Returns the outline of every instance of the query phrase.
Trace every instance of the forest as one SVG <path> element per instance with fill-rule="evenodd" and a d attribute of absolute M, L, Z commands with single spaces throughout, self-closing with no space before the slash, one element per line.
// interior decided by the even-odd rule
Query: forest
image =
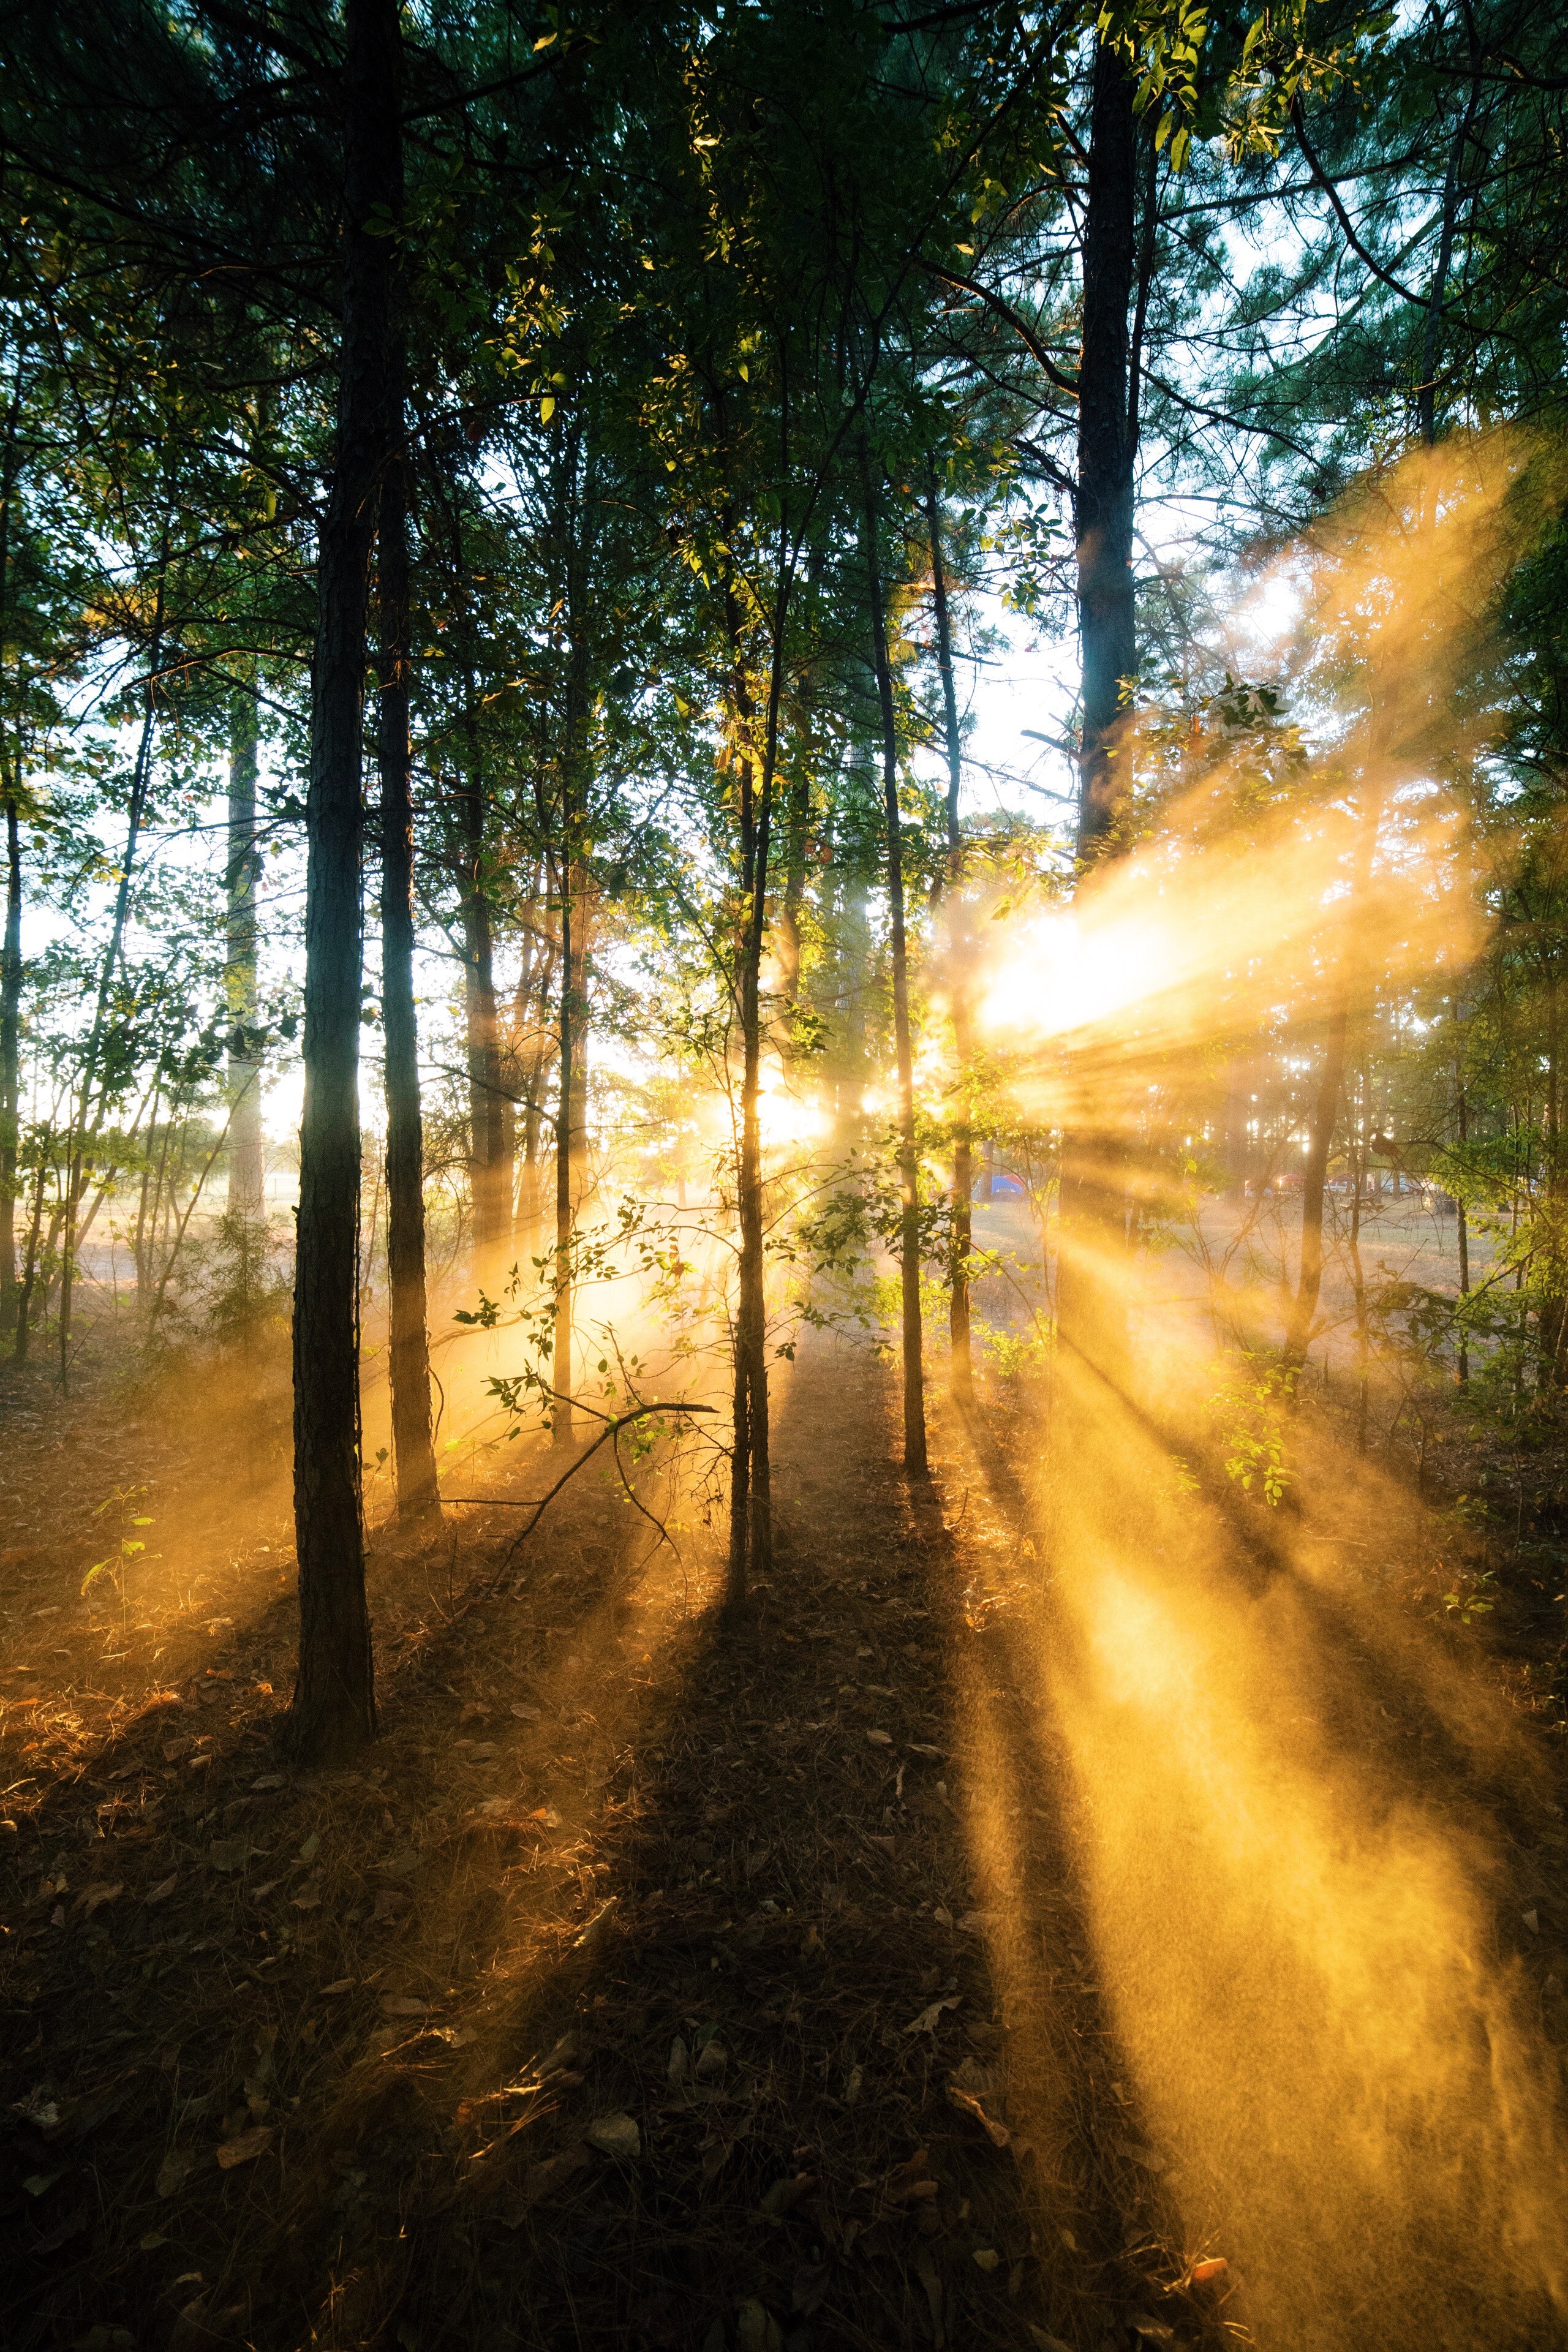
<path fill-rule="evenodd" d="M 1568 91 L 1559 15 L 1534 0 L 7 0 L 0 22 L 0 2342 L 24 2352 L 1552 2352 L 1568 2341 Z"/>

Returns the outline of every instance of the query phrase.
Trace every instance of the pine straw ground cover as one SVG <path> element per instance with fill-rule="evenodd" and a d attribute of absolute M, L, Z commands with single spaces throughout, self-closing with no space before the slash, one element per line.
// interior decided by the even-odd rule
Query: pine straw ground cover
<path fill-rule="evenodd" d="M 1065 1831 L 1046 1791 L 1019 1815 L 1026 1885 L 996 1885 L 963 1834 L 978 1725 L 1024 1721 L 987 1648 L 1026 1559 L 966 1507 L 951 1533 L 934 1497 L 914 1510 L 891 1461 L 886 1383 L 866 1359 L 823 1349 L 801 1363 L 780 1417 L 781 1559 L 750 1624 L 723 1633 L 710 1606 L 712 1567 L 647 1553 L 647 1528 L 585 1476 L 531 1544 L 516 1599 L 489 1590 L 516 1521 L 473 1512 L 424 1551 L 383 1537 L 373 1556 L 384 1734 L 361 1772 L 288 1780 L 270 1757 L 267 1732 L 290 1673 L 287 1559 L 276 1491 L 224 1573 L 182 1556 L 187 1664 L 173 1676 L 160 1617 L 142 1619 L 142 1688 L 75 1692 L 5 1713 L 5 2077 L 7 2342 L 89 2347 L 591 2346 L 725 2347 L 1194 2343 L 1226 2338 L 1226 2281 L 1163 2231 L 1157 2158 L 1113 2099 Z M 1050 2041 L 1018 2059 L 987 1961 L 1003 1938 L 1042 1983 Z M 29 1552 L 26 1600 L 55 1586 Z"/>

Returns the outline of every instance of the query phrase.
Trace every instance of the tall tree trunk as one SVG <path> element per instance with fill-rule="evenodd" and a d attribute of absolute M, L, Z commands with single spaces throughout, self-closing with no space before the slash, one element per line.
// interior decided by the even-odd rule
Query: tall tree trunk
<path fill-rule="evenodd" d="M 1124 686 L 1137 666 L 1134 582 L 1131 568 L 1133 521 L 1134 401 L 1129 386 L 1129 307 L 1132 293 L 1135 236 L 1135 132 L 1132 83 L 1119 56 L 1102 44 L 1094 60 L 1087 205 L 1082 257 L 1083 302 L 1076 517 L 1078 596 L 1082 666 L 1082 720 L 1078 853 L 1086 861 L 1102 855 L 1111 836 L 1125 788 L 1115 757 L 1125 707 Z"/>
<path fill-rule="evenodd" d="M 561 864 L 559 1045 L 555 1166 L 555 1286 L 552 1384 L 555 1392 L 552 1437 L 556 1447 L 569 1449 L 574 1442 L 573 1388 L 574 1240 L 575 1215 L 574 1176 L 575 1165 L 574 1124 L 576 1106 L 574 1066 L 577 1056 L 578 1002 L 578 964 L 573 904 L 573 871 L 569 837 L 563 837 Z"/>
<path fill-rule="evenodd" d="M 256 844 L 256 795 L 258 773 L 258 723 L 252 676 L 243 679 L 235 694 L 230 722 L 226 893 L 226 1000 L 231 1034 L 226 1076 L 229 1107 L 227 1209 L 250 1220 L 264 1214 L 264 1180 L 260 1093 L 261 1063 L 256 1049 L 258 943 L 256 895 L 260 870 Z"/>
<path fill-rule="evenodd" d="M 1359 983 L 1362 955 L 1357 926 L 1372 876 L 1381 810 L 1380 792 L 1370 785 L 1359 825 L 1349 894 L 1344 901 L 1338 958 L 1328 982 L 1329 1013 L 1324 1050 L 1303 1172 L 1301 1240 L 1297 1291 L 1288 1317 L 1283 1353 L 1286 1366 L 1299 1371 L 1305 1362 L 1321 1290 L 1323 1259 L 1322 1237 L 1327 1172 L 1344 1078 L 1351 1012 Z M 1374 704 L 1366 765 L 1373 776 L 1382 773 L 1383 730 L 1378 709 Z M 1358 1219 L 1362 1183 L 1358 1172 L 1356 1192 Z"/>
<path fill-rule="evenodd" d="M 15 1219 L 20 1130 L 19 1049 L 22 981 L 21 932 L 22 890 L 18 797 L 21 786 L 22 733 L 19 712 L 9 750 L 5 741 L 5 714 L 0 709 L 0 790 L 5 814 L 6 893 L 4 946 L 0 953 L 0 1334 L 15 1328 L 19 1306 Z M 11 523 L 19 468 L 19 425 L 24 385 L 22 352 L 18 351 L 16 375 L 7 409 L 4 457 L 0 462 L 0 642 L 4 641 L 9 613 Z"/>
<path fill-rule="evenodd" d="M 900 1198 L 900 1257 L 904 1446 L 904 1467 L 913 1476 L 927 1470 L 920 1286 L 919 1169 L 915 1125 L 900 821 L 898 796 L 898 746 L 895 706 L 888 649 L 879 543 L 878 507 L 868 451 L 861 441 L 865 550 L 874 667 L 880 711 L 895 1037 L 900 1104 L 898 1160 Z"/>
<path fill-rule="evenodd" d="M 1095 52 L 1082 268 L 1083 307 L 1075 521 L 1082 688 L 1077 852 L 1084 867 L 1110 852 L 1124 788 L 1125 687 L 1137 665 L 1134 582 L 1131 569 L 1136 399 L 1129 385 L 1129 310 L 1134 277 L 1136 164 L 1132 82 L 1116 52 L 1101 42 Z M 1117 1385 L 1125 1367 L 1125 1304 L 1120 1288 L 1125 1234 L 1125 1144 L 1110 1105 L 1103 1118 L 1064 1136 L 1058 1202 L 1057 1304 L 1058 1340 Z"/>
<path fill-rule="evenodd" d="M 464 844 L 462 883 L 466 1027 L 470 1122 L 470 1177 L 476 1261 L 480 1280 L 488 1279 L 494 1250 L 508 1238 L 510 1227 L 510 1170 L 501 1081 L 494 971 L 493 929 L 485 866 L 486 844 L 485 799 L 477 743 L 470 727 L 470 769 L 462 797 Z"/>
<path fill-rule="evenodd" d="M 745 677 L 738 603 L 731 589 L 726 589 L 726 621 L 733 667 L 732 693 L 737 721 L 746 739 L 740 771 L 740 829 L 742 923 L 737 983 L 742 1059 L 737 1208 L 741 1241 L 735 1333 L 734 1422 L 726 1607 L 732 1614 L 745 1605 L 752 1581 L 772 1572 L 771 1441 L 764 1235 L 764 1194 L 760 1122 L 760 1066 L 763 1033 L 761 980 L 767 917 L 770 847 L 784 668 L 784 635 L 794 570 L 784 556 L 781 532 L 780 568 L 771 628 L 769 688 L 761 759 L 748 735 L 755 712 Z"/>
<path fill-rule="evenodd" d="M 926 503 L 931 550 L 939 671 L 942 690 L 944 740 L 948 776 L 946 814 L 951 995 L 961 1108 L 953 1137 L 952 1223 L 950 1282 L 950 1382 L 952 1395 L 961 1407 L 973 1402 L 973 1381 L 969 1263 L 972 1248 L 973 1156 L 971 1086 L 972 1040 L 971 987 L 973 942 L 968 908 L 963 898 L 963 847 L 961 825 L 962 749 L 938 491 L 934 468 L 928 470 Z"/>
<path fill-rule="evenodd" d="M 19 1304 L 15 1224 L 20 1129 L 19 1044 L 23 968 L 21 948 L 22 881 L 18 814 L 15 783 L 5 793 L 6 898 L 3 951 L 0 955 L 0 1333 L 16 1328 Z"/>
<path fill-rule="evenodd" d="M 11 1360 L 17 1368 L 26 1364 L 30 1339 L 30 1309 L 39 1262 L 47 1161 L 41 1152 L 35 1180 L 33 1205 L 17 1290 L 15 1331 Z"/>
<path fill-rule="evenodd" d="M 128 918 L 131 886 L 151 782 L 156 709 L 155 676 L 161 656 L 163 588 L 168 541 L 165 531 L 151 645 L 145 707 L 130 795 L 124 858 L 118 882 L 108 944 L 100 968 L 92 1019 L 84 1052 L 81 1076 L 68 1140 L 64 1190 L 60 1205 L 61 1241 L 58 1342 L 59 1378 L 62 1392 L 68 1391 L 74 1282 L 78 1240 L 78 1216 L 87 1181 L 91 1143 L 102 1127 L 108 1088 L 100 1088 L 96 1105 L 93 1099 L 110 1003 Z"/>
<path fill-rule="evenodd" d="M 1467 1209 L 1463 1197 L 1456 1197 L 1459 1297 L 1463 1300 L 1470 1294 L 1470 1276 Z M 1468 1140 L 1468 1103 L 1462 1059 L 1456 1057 L 1456 1100 L 1458 1139 L 1462 1148 Z M 1457 1352 L 1457 1382 L 1461 1387 L 1468 1386 L 1468 1340 L 1462 1325 Z"/>
<path fill-rule="evenodd" d="M 375 1732 L 373 1648 L 365 1592 L 362 1517 L 358 1360 L 359 1045 L 361 983 L 362 736 L 370 564 L 386 453 L 389 373 L 393 361 L 392 239 L 369 233 L 374 211 L 395 216 L 401 188 L 400 32 L 396 0 L 347 0 L 344 75 L 344 288 L 335 476 L 319 541 L 309 788 L 303 1108 L 294 1318 L 294 1489 L 300 1612 L 299 1672 L 281 1741 L 297 1760 L 328 1764 L 348 1758 Z"/>
<path fill-rule="evenodd" d="M 395 1475 L 399 1518 L 406 1523 L 437 1514 L 440 1503 L 433 1444 L 427 1335 L 422 1124 L 414 980 L 413 838 L 409 716 L 411 625 L 406 511 L 409 480 L 402 392 L 402 356 L 397 353 L 390 398 L 391 449 L 382 485 L 378 531 L 381 653 L 377 751 L 381 795 L 381 871 L 389 1310 L 389 1370 Z"/>

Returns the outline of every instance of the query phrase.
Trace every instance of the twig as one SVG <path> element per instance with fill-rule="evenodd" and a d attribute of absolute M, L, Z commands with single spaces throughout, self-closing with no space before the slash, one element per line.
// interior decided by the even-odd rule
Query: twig
<path fill-rule="evenodd" d="M 515 1554 L 537 1526 L 549 1504 L 605 1444 L 616 1441 L 624 1427 L 658 1413 L 696 1414 L 715 1412 L 719 1408 L 710 1405 L 674 1402 L 654 1402 L 616 1416 L 599 1414 L 595 1407 L 583 1407 L 606 1422 L 605 1429 L 553 1485 L 544 1497 L 535 1502 L 508 1498 L 482 1497 L 453 1497 L 448 1500 L 494 1507 L 529 1508 L 534 1515 L 514 1538 L 485 1590 L 492 1591 L 510 1568 Z"/>

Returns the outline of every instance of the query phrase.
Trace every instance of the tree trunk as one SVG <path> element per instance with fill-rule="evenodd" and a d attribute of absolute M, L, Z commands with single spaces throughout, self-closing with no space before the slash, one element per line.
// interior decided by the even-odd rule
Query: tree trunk
<path fill-rule="evenodd" d="M 392 345 L 391 238 L 368 233 L 374 210 L 395 215 L 401 187 L 399 18 L 395 0 L 347 0 L 344 79 L 344 288 L 335 476 L 319 541 L 308 806 L 304 1070 L 294 1324 L 295 1513 L 300 1608 L 299 1672 L 281 1743 L 299 1762 L 336 1763 L 349 1757 L 375 1732 L 373 1650 L 364 1588 L 358 1382 L 359 1048 L 361 981 L 362 735 L 370 563 L 384 462 Z"/>
<path fill-rule="evenodd" d="M 500 1073 L 495 986 L 493 929 L 485 868 L 485 801 L 477 745 L 470 729 L 471 770 L 463 794 L 464 856 L 462 883 L 466 1027 L 471 1140 L 470 1176 L 476 1265 L 480 1281 L 489 1278 L 493 1253 L 509 1237 L 510 1179 Z"/>
<path fill-rule="evenodd" d="M 6 898 L 3 953 L 0 957 L 0 1333 L 16 1328 L 20 1297 L 16 1261 L 16 1208 L 20 1129 L 19 1057 L 20 1010 L 23 971 L 21 947 L 22 882 L 18 813 L 14 785 L 5 796 Z"/>
<path fill-rule="evenodd" d="M 1136 671 L 1136 614 L 1131 563 L 1136 402 L 1129 388 L 1129 311 L 1134 272 L 1136 170 L 1133 85 L 1117 54 L 1101 43 L 1094 58 L 1087 206 L 1082 251 L 1083 311 L 1080 367 L 1076 531 L 1082 688 L 1077 853 L 1083 867 L 1110 852 L 1124 790 L 1125 685 Z M 1057 1303 L 1058 1341 L 1118 1386 L 1124 1375 L 1126 1335 L 1121 1267 L 1125 1247 L 1125 1143 L 1108 1105 L 1103 1122 L 1063 1138 L 1059 1196 Z"/>
<path fill-rule="evenodd" d="M 910 1475 L 923 1475 L 927 1468 L 920 1287 L 919 1170 L 915 1124 L 900 824 L 898 793 L 898 747 L 895 708 L 888 648 L 878 541 L 878 511 L 868 452 L 861 442 L 864 503 L 865 551 L 872 635 L 873 663 L 880 709 L 895 1036 L 900 1102 L 898 1158 L 900 1200 L 900 1255 L 904 1446 L 904 1467 Z"/>
<path fill-rule="evenodd" d="M 433 1448 L 427 1335 L 422 1124 L 414 980 L 413 822 L 409 729 L 410 611 L 406 507 L 409 478 L 405 436 L 399 354 L 390 400 L 391 449 L 382 486 L 378 536 L 381 654 L 377 751 L 381 793 L 381 872 L 389 1310 L 389 1372 L 395 1485 L 399 1518 L 406 1523 L 439 1514 L 438 1483 Z"/>
<path fill-rule="evenodd" d="M 256 793 L 258 772 L 258 722 L 254 695 L 249 677 L 236 690 L 230 725 L 226 866 L 226 998 L 231 1034 L 226 1076 L 229 1110 L 227 1206 L 230 1213 L 258 1221 L 264 1213 L 264 1180 L 260 1093 L 261 1063 L 254 1044 L 257 1023 L 257 889 L 260 869 L 256 845 Z"/>
<path fill-rule="evenodd" d="M 793 578 L 781 547 L 780 574 L 772 621 L 769 691 L 761 761 L 750 739 L 745 741 L 739 773 L 742 922 L 736 984 L 742 1057 L 737 1209 L 741 1244 L 738 1266 L 729 1559 L 725 1604 L 731 1615 L 744 1606 L 752 1580 L 769 1575 L 772 1565 L 771 1444 L 767 1348 L 763 1181 L 760 1132 L 761 977 L 765 934 L 771 831 L 784 679 L 784 633 Z M 733 668 L 731 694 L 741 733 L 747 736 L 755 712 L 745 679 L 739 607 L 731 588 L 725 591 L 726 622 Z"/>
<path fill-rule="evenodd" d="M 1463 1300 L 1470 1294 L 1470 1276 L 1467 1210 L 1463 1197 L 1456 1196 L 1459 1297 Z M 1456 1059 L 1458 1138 L 1462 1148 L 1468 1140 L 1468 1102 L 1461 1060 Z M 1468 1386 L 1468 1359 L 1467 1336 L 1461 1325 L 1457 1353 L 1457 1382 L 1461 1387 Z"/>
<path fill-rule="evenodd" d="M 1134 517 L 1132 409 L 1129 387 L 1129 308 L 1133 283 L 1135 206 L 1135 133 L 1132 83 L 1115 52 L 1101 45 L 1095 58 L 1082 270 L 1083 305 L 1076 520 L 1079 610 L 1082 656 L 1082 726 L 1078 851 L 1083 860 L 1102 855 L 1112 835 L 1124 789 L 1116 757 L 1127 682 L 1137 670 L 1135 602 L 1131 556 Z"/>
<path fill-rule="evenodd" d="M 953 1137 L 952 1223 L 950 1280 L 950 1385 L 954 1401 L 963 1408 L 973 1402 L 969 1261 L 972 1248 L 973 1157 L 971 1086 L 972 1031 L 971 993 L 973 943 L 968 908 L 963 898 L 963 853 L 960 814 L 962 748 L 937 485 L 933 469 L 928 473 L 927 502 L 939 671 L 942 688 L 944 732 L 948 781 L 946 813 L 951 995 L 961 1108 Z"/>
<path fill-rule="evenodd" d="M 18 801 L 22 765 L 20 720 L 9 755 L 0 731 L 0 784 L 5 813 L 6 893 L 4 946 L 0 955 L 0 1333 L 15 1329 L 19 1307 L 15 1218 L 20 1132 L 19 1051 L 22 981 L 21 932 L 22 890 Z M 19 467 L 18 435 L 23 390 L 23 359 L 19 351 L 6 420 L 4 460 L 0 462 L 0 637 L 4 636 L 9 614 L 9 562 L 12 512 Z"/>
<path fill-rule="evenodd" d="M 143 719 L 130 796 L 125 855 L 118 883 L 108 945 L 100 970 L 92 1020 L 84 1051 L 81 1079 L 68 1140 L 64 1191 L 60 1205 L 61 1234 L 58 1359 L 61 1392 L 68 1391 L 78 1215 L 87 1180 L 89 1146 L 101 1129 L 108 1088 L 100 1089 L 96 1108 L 92 1100 L 109 1006 L 128 917 L 131 885 L 150 785 L 156 709 L 154 676 L 161 656 L 163 580 L 163 564 L 161 561 Z"/>
<path fill-rule="evenodd" d="M 557 1448 L 570 1448 L 574 1443 L 572 1323 L 574 1308 L 573 1261 L 574 1218 L 574 1128 L 578 1016 L 577 957 L 572 900 L 573 868 L 568 843 L 563 842 L 561 863 L 561 944 L 558 1084 L 555 1165 L 556 1181 L 555 1287 L 552 1384 L 556 1393 L 552 1417 L 552 1440 Z"/>

